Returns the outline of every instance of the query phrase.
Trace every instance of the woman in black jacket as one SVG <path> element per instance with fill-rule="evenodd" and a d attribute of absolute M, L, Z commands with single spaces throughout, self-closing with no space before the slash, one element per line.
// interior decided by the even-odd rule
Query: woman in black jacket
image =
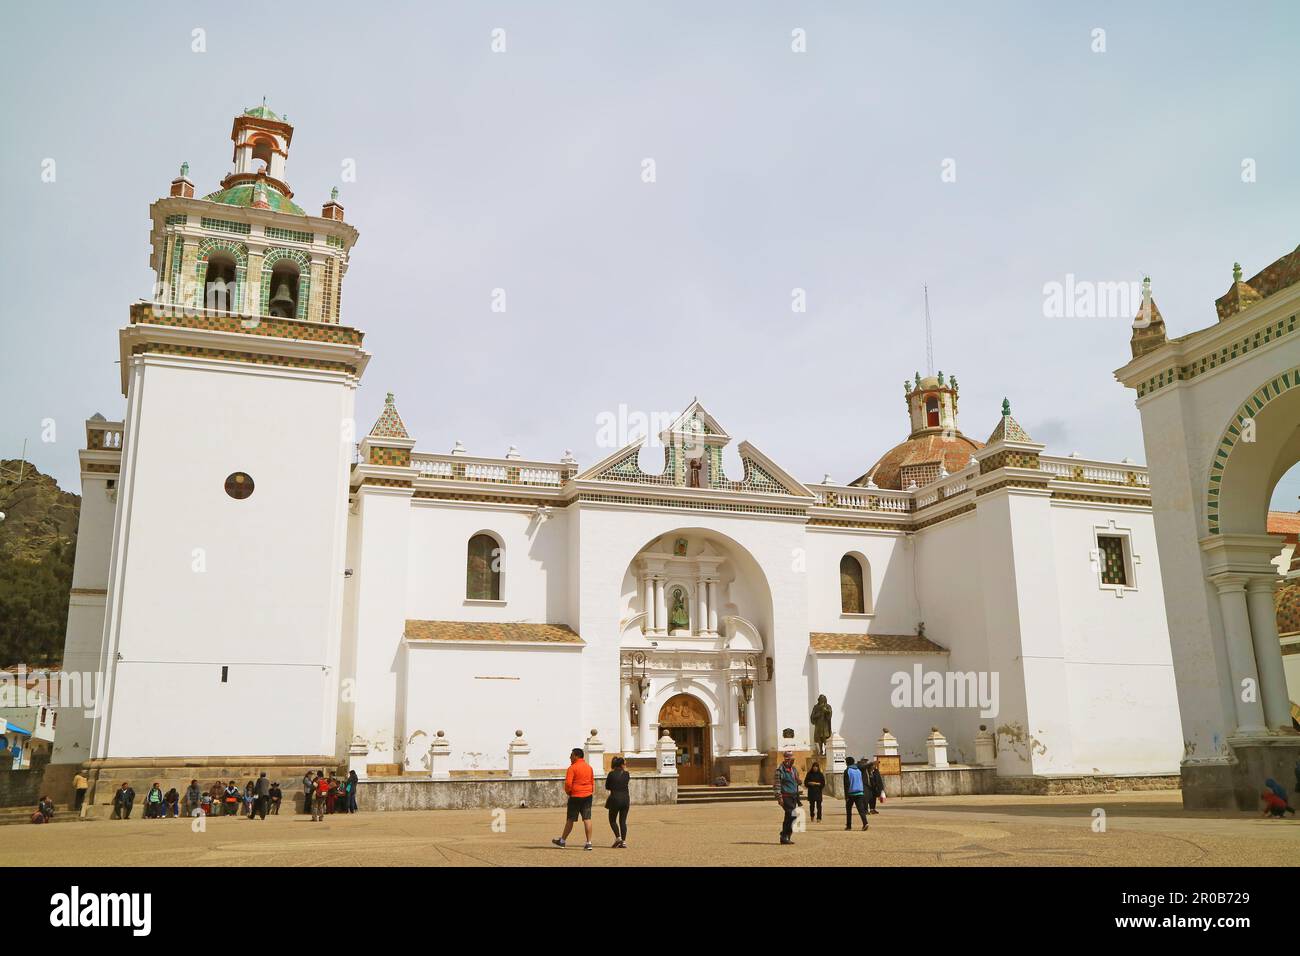
<path fill-rule="evenodd" d="M 822 817 L 822 801 L 825 784 L 825 778 L 818 762 L 814 761 L 804 780 L 809 804 L 808 813 L 809 821 L 820 821 Z"/>
<path fill-rule="evenodd" d="M 626 848 L 627 818 L 630 806 L 629 783 L 630 775 L 624 767 L 625 760 L 620 756 L 613 759 L 612 766 L 605 783 L 608 795 L 605 806 L 608 811 L 608 820 L 616 838 L 611 848 Z"/>

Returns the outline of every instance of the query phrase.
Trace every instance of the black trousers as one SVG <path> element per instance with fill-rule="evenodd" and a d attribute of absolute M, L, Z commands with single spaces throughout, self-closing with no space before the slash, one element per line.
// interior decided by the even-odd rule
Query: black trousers
<path fill-rule="evenodd" d="M 76 794 L 75 799 L 75 810 L 79 812 L 83 806 L 87 790 L 83 788 L 75 791 Z"/>
<path fill-rule="evenodd" d="M 782 797 L 781 802 L 784 814 L 781 836 L 783 840 L 788 840 L 792 837 L 794 815 L 798 804 L 797 800 L 794 796 L 786 795 Z"/>
<path fill-rule="evenodd" d="M 620 840 L 625 840 L 627 835 L 627 819 L 629 810 L 629 806 L 625 805 L 620 807 L 617 806 L 608 808 L 608 816 L 609 824 L 616 838 Z"/>
<path fill-rule="evenodd" d="M 863 824 L 867 824 L 867 805 L 865 796 L 861 794 L 854 794 L 846 796 L 846 829 L 851 828 L 853 823 L 853 812 L 856 808 Z"/>
<path fill-rule="evenodd" d="M 809 788 L 807 793 L 808 805 L 808 814 L 809 820 L 822 820 L 823 799 L 823 795 L 820 788 Z"/>
<path fill-rule="evenodd" d="M 873 789 L 870 793 L 866 794 L 865 798 L 868 805 L 868 809 L 873 812 L 876 810 L 877 795 Z"/>

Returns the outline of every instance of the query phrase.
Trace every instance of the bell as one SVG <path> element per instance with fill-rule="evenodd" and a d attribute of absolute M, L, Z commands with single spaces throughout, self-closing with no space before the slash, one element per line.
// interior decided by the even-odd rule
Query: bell
<path fill-rule="evenodd" d="M 282 281 L 268 305 L 269 314 L 274 317 L 288 318 L 294 315 L 294 300 L 287 281 Z"/>

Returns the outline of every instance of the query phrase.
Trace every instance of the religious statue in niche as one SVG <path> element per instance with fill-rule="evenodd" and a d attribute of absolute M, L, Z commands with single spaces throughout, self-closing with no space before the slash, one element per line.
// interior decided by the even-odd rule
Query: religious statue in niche
<path fill-rule="evenodd" d="M 676 556 L 685 557 L 687 552 L 687 540 L 684 538 L 677 538 L 674 544 L 674 555 Z"/>
<path fill-rule="evenodd" d="M 698 457 L 694 457 L 689 460 L 689 473 L 688 486 L 694 488 L 698 488 L 702 487 L 701 481 L 702 467 L 702 460 Z"/>
<path fill-rule="evenodd" d="M 829 704 L 825 695 L 820 695 L 810 715 L 810 720 L 814 729 L 814 739 L 819 755 L 824 756 L 826 752 L 825 742 L 831 737 L 831 730 L 832 708 Z"/>
<path fill-rule="evenodd" d="M 687 610 L 685 593 L 683 588 L 675 587 L 672 592 L 673 596 L 672 606 L 669 618 L 670 630 L 689 630 L 689 614 Z"/>

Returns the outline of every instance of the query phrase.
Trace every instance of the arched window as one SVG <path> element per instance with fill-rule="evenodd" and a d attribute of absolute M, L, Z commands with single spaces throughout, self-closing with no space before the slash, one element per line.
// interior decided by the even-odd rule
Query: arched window
<path fill-rule="evenodd" d="M 927 420 L 927 427 L 939 427 L 940 422 L 939 399 L 935 396 L 931 396 L 926 399 L 925 403 Z"/>
<path fill-rule="evenodd" d="M 208 259 L 203 291 L 205 308 L 210 311 L 227 312 L 233 311 L 235 303 L 236 277 L 236 262 L 233 256 L 225 251 L 210 254 Z"/>
<path fill-rule="evenodd" d="M 856 557 L 850 554 L 842 556 L 840 564 L 840 581 L 842 613 L 851 614 L 866 613 L 866 601 L 865 578 L 862 565 Z"/>
<path fill-rule="evenodd" d="M 496 539 L 487 534 L 480 533 L 472 537 L 468 544 L 466 597 L 470 600 L 500 600 L 501 589 L 500 572 L 501 548 Z"/>
<path fill-rule="evenodd" d="M 265 164 L 269 170 L 271 164 L 274 145 L 274 141 L 268 137 L 262 136 L 255 136 L 250 138 L 249 142 L 252 147 L 252 157 L 254 161 L 259 161 Z"/>
<path fill-rule="evenodd" d="M 271 297 L 268 303 L 268 314 L 274 317 L 285 318 L 294 318 L 298 311 L 299 285 L 300 272 L 297 264 L 289 259 L 281 259 L 276 262 L 272 271 L 270 285 Z"/>

